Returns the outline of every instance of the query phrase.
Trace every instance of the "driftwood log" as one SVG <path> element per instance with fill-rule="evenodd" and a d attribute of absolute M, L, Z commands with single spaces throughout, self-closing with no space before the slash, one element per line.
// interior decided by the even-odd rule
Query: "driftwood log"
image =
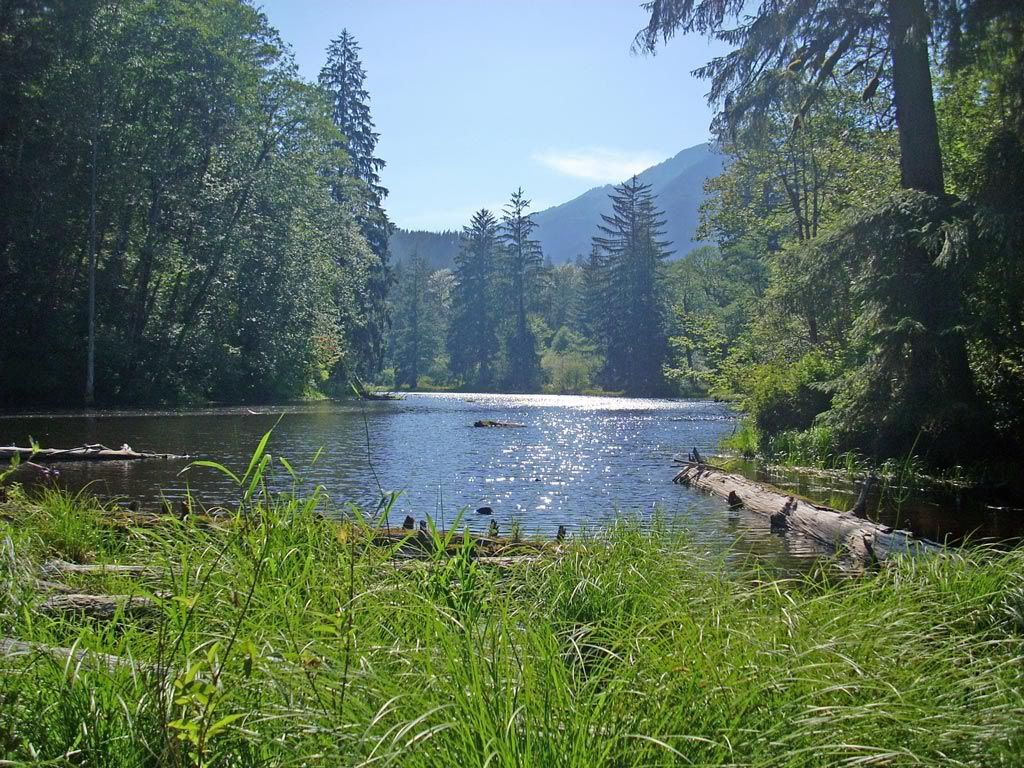
<path fill-rule="evenodd" d="M 156 666 L 124 657 L 78 648 L 59 647 L 7 638 L 0 638 L 0 657 L 13 658 L 20 657 L 45 656 L 72 666 L 90 666 L 110 673 L 120 667 L 128 667 L 135 671 L 152 671 Z"/>
<path fill-rule="evenodd" d="M 7 460 L 17 457 L 21 460 L 39 463 L 81 461 L 117 461 L 151 459 L 184 459 L 189 457 L 170 454 L 137 452 L 126 444 L 116 450 L 100 444 L 88 444 L 80 447 L 68 449 L 34 449 L 30 447 L 8 446 L 0 446 L 0 460 Z"/>
<path fill-rule="evenodd" d="M 473 426 L 477 428 L 522 428 L 527 425 L 520 423 L 486 419 L 474 422 Z"/>
<path fill-rule="evenodd" d="M 51 616 L 68 615 L 79 615 L 102 621 L 111 621 L 120 609 L 125 617 L 134 618 L 153 612 L 156 608 L 156 603 L 149 598 L 126 595 L 102 595 L 71 593 L 58 593 L 51 596 L 36 608 L 40 614 Z"/>
<path fill-rule="evenodd" d="M 165 569 L 156 566 L 110 564 L 82 564 L 72 563 L 61 560 L 50 560 L 40 566 L 40 573 L 43 577 L 53 579 L 70 575 L 89 576 L 101 575 L 114 576 L 128 576 L 142 578 L 162 578 L 166 573 Z"/>
<path fill-rule="evenodd" d="M 707 492 L 726 499 L 731 508 L 742 508 L 769 518 L 773 530 L 796 532 L 843 552 L 866 564 L 877 563 L 897 554 L 937 552 L 943 548 L 937 543 L 917 537 L 909 531 L 896 529 L 854 515 L 816 504 L 773 487 L 704 463 L 676 460 L 682 467 L 672 482 Z"/>

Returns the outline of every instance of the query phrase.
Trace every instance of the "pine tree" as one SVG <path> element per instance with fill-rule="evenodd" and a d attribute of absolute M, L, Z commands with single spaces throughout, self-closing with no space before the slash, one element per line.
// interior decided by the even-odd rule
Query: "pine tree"
<path fill-rule="evenodd" d="M 359 58 L 360 47 L 353 36 L 343 29 L 341 35 L 331 42 L 327 51 L 327 61 L 319 76 L 319 84 L 329 98 L 333 122 L 344 136 L 337 147 L 345 153 L 338 153 L 338 160 L 330 171 L 332 193 L 336 201 L 350 208 L 379 263 L 369 278 L 369 291 L 361 308 L 366 314 L 367 322 L 358 341 L 363 358 L 357 373 L 372 375 L 379 370 L 383 355 L 383 342 L 388 322 L 386 307 L 387 293 L 392 280 L 388 263 L 388 240 L 392 227 L 381 204 L 388 192 L 380 183 L 380 172 L 386 163 L 375 155 L 379 134 L 375 132 L 369 105 L 369 94 L 364 85 L 366 75 Z"/>
<path fill-rule="evenodd" d="M 506 338 L 506 360 L 505 387 L 513 391 L 527 392 L 536 390 L 540 387 L 541 372 L 536 340 L 528 322 L 528 303 L 542 264 L 541 243 L 529 237 L 536 226 L 531 215 L 526 212 L 530 204 L 520 187 L 512 196 L 508 205 L 504 208 L 499 235 L 502 244 L 506 278 L 509 284 L 509 299 L 513 316 L 511 327 Z"/>
<path fill-rule="evenodd" d="M 460 252 L 455 259 L 455 287 L 453 303 L 453 317 L 448 339 L 451 370 L 466 384 L 484 390 L 492 389 L 495 384 L 493 366 L 498 347 L 497 328 L 496 284 L 498 237 L 498 222 L 490 211 L 481 208 L 462 231 Z"/>
<path fill-rule="evenodd" d="M 394 336 L 395 386 L 400 387 L 406 384 L 411 388 L 416 389 L 425 364 L 433 354 L 433 341 L 432 328 L 436 320 L 431 315 L 429 291 L 431 272 L 426 261 L 415 253 L 396 270 L 396 281 L 394 323 Z"/>
<path fill-rule="evenodd" d="M 605 386 L 638 395 L 656 394 L 663 389 L 662 367 L 666 351 L 663 316 L 657 288 L 658 264 L 669 255 L 668 242 L 662 240 L 664 220 L 656 207 L 649 185 L 641 184 L 635 175 L 630 181 L 616 187 L 611 195 L 613 214 L 601 216 L 604 223 L 598 226 L 599 234 L 593 238 L 594 250 L 591 263 L 593 272 L 598 281 L 595 287 L 603 296 L 598 297 L 605 319 L 598 331 L 605 345 Z"/>

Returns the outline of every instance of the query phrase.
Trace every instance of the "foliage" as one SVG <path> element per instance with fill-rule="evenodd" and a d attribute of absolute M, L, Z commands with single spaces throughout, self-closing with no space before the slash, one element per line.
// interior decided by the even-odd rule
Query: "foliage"
<path fill-rule="evenodd" d="M 3 658 L 0 687 L 0 751 L 9 762 L 179 766 L 332 764 L 566 766 L 687 764 L 809 767 L 860 763 L 1017 765 L 1024 750 L 1019 726 L 1024 710 L 1019 668 L 1024 617 L 1023 553 L 979 550 L 930 558 L 909 558 L 855 579 L 825 570 L 805 578 L 781 578 L 735 556 L 709 554 L 663 520 L 645 527 L 627 519 L 499 573 L 473 559 L 450 535 L 431 529 L 434 551 L 419 567 L 396 567 L 387 548 L 361 544 L 373 530 L 351 512 L 329 508 L 318 493 L 306 501 L 257 493 L 252 510 L 214 527 L 189 519 L 134 531 L 130 537 L 103 539 L 93 553 L 96 563 L 138 562 L 164 569 L 152 582 L 111 575 L 80 577 L 82 586 L 102 592 L 147 594 L 158 606 L 147 618 L 120 616 L 112 623 L 34 615 L 30 581 L 43 557 L 36 526 L 56 501 L 15 500 L 1 510 L 0 541 L 9 538 L 19 564 L 12 593 L 27 600 L 21 610 L 0 616 L 5 634 L 24 641 L 116 655 L 126 661 L 110 669 L 89 660 L 70 665 L 42 653 Z"/>
<path fill-rule="evenodd" d="M 680 32 L 699 32 L 729 45 L 729 52 L 696 71 L 711 82 L 710 101 L 719 109 L 712 127 L 732 162 L 708 187 L 702 230 L 726 248 L 741 244 L 752 249 L 768 275 L 767 287 L 746 303 L 739 329 L 723 324 L 722 307 L 688 286 L 699 282 L 678 268 L 669 377 L 690 387 L 740 399 L 751 415 L 762 450 L 814 455 L 855 453 L 877 461 L 917 451 L 932 465 L 954 466 L 1024 445 L 1020 406 L 1024 393 L 1020 312 L 1022 188 L 1024 127 L 1017 107 L 1024 102 L 1024 15 L 1015 4 L 968 1 L 769 3 L 751 11 L 742 3 L 719 0 L 651 0 L 649 25 L 637 35 L 636 46 L 651 51 Z"/>
<path fill-rule="evenodd" d="M 362 353 L 355 361 L 354 369 L 360 375 L 374 375 L 379 371 L 384 351 L 384 336 L 388 322 L 386 300 L 391 278 L 388 266 L 388 241 L 392 227 L 381 204 L 389 192 L 380 183 L 379 174 L 386 164 L 374 154 L 379 136 L 375 131 L 369 105 L 369 94 L 364 86 L 365 74 L 359 56 L 360 46 L 346 28 L 327 48 L 327 60 L 319 76 L 319 84 L 329 98 L 332 121 L 343 137 L 337 143 L 339 161 L 330 167 L 328 174 L 334 199 L 347 208 L 359 226 L 376 259 L 371 262 L 365 290 L 358 295 L 360 313 L 364 320 L 357 328 L 356 341 Z"/>
<path fill-rule="evenodd" d="M 559 394 L 579 394 L 592 387 L 599 360 L 584 338 L 563 325 L 555 335 L 541 358 L 541 364 L 546 380 L 546 390 Z"/>
<path fill-rule="evenodd" d="M 521 188 L 513 193 L 503 212 L 499 228 L 500 256 L 503 266 L 502 272 L 507 282 L 508 292 L 505 305 L 511 319 L 506 324 L 502 340 L 505 357 L 504 389 L 515 392 L 531 392 L 540 388 L 540 365 L 537 349 L 537 342 L 528 322 L 529 303 L 542 265 L 542 255 L 539 242 L 530 237 L 536 225 L 527 211 L 530 205 Z"/>
<path fill-rule="evenodd" d="M 496 385 L 494 365 L 498 349 L 499 298 L 498 277 L 498 222 L 490 211 L 482 209 L 474 215 L 470 224 L 463 229 L 460 250 L 455 266 L 452 320 L 447 341 L 452 371 L 470 386 L 487 391 Z"/>
<path fill-rule="evenodd" d="M 238 0 L 121 3 L 91 0 L 84 2 L 15 2 L 0 12 L 0 57 L 5 75 L 0 83 L 0 176 L 0 326 L 0 391 L 5 404 L 79 403 L 85 378 L 88 326 L 90 251 L 95 244 L 96 398 L 101 403 L 171 401 L 190 398 L 236 400 L 289 398 L 305 393 L 337 365 L 357 371 L 370 353 L 363 341 L 371 324 L 366 301 L 382 266 L 351 213 L 358 189 L 329 187 L 328 169 L 345 169 L 349 163 L 322 92 L 299 79 L 291 55 L 261 12 Z"/>
<path fill-rule="evenodd" d="M 665 355 L 663 306 L 658 284 L 660 264 L 670 253 L 667 242 L 661 240 L 664 221 L 647 184 L 641 184 L 635 175 L 631 180 L 615 187 L 610 196 L 614 213 L 604 216 L 593 241 L 595 251 L 591 265 L 591 276 L 597 279 L 597 294 L 593 298 L 600 314 L 594 324 L 595 336 L 604 358 L 601 382 L 610 389 L 622 389 L 632 395 L 649 395 L 663 392 L 662 367 Z"/>

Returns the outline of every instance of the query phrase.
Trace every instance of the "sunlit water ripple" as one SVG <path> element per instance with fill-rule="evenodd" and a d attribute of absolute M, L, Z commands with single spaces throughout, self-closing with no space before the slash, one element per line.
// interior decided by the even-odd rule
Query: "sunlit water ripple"
<path fill-rule="evenodd" d="M 448 524 L 461 509 L 469 526 L 482 531 L 492 518 L 502 531 L 518 520 L 525 532 L 550 535 L 562 524 L 570 530 L 595 529 L 621 513 L 649 518 L 656 508 L 708 544 L 725 545 L 740 539 L 742 549 L 757 551 L 782 560 L 821 552 L 813 544 L 771 536 L 763 521 L 744 512 L 730 512 L 724 502 L 672 484 L 672 458 L 695 447 L 707 454 L 735 427 L 736 417 L 725 405 L 703 401 L 535 395 L 454 394 L 410 394 L 397 401 L 304 404 L 299 406 L 112 413 L 97 414 L 0 417 L 0 443 L 24 443 L 30 435 L 45 446 L 68 447 L 94 441 L 117 447 L 126 442 L 136 449 L 197 455 L 243 470 L 261 435 L 278 421 L 268 450 L 289 460 L 302 479 L 302 491 L 321 484 L 334 500 L 373 508 L 383 491 L 402 491 L 393 511 L 394 519 L 431 516 Z M 97 492 L 140 499 L 149 504 L 182 496 L 188 488 L 205 504 L 230 502 L 237 494 L 226 478 L 207 468 L 181 473 L 184 462 L 78 464 L 61 466 L 61 482 L 74 489 L 90 483 Z M 473 421 L 487 419 L 522 423 L 523 428 L 472 428 Z M 291 478 L 279 466 L 272 477 L 275 488 L 288 489 Z M 476 508 L 492 506 L 493 518 L 475 514 Z"/>

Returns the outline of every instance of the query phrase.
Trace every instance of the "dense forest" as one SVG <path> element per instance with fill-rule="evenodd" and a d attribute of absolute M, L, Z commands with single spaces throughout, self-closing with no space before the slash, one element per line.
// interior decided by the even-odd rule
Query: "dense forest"
<path fill-rule="evenodd" d="M 318 84 L 301 80 L 289 51 L 261 13 L 240 0 L 117 2 L 113 0 L 17 0 L 0 5 L 0 330 L 0 402 L 7 405 L 160 402 L 283 399 L 376 376 L 383 353 L 389 222 L 383 211 L 376 142 L 356 41 L 344 31 L 330 46 Z"/>
<path fill-rule="evenodd" d="M 708 183 L 699 237 L 718 244 L 689 251 L 687 243 L 663 243 L 657 202 L 633 180 L 614 190 L 615 213 L 594 234 L 592 252 L 558 268 L 534 255 L 525 280 L 519 280 L 515 218 L 523 213 L 515 196 L 501 220 L 482 210 L 462 232 L 462 254 L 454 270 L 433 272 L 417 259 L 399 270 L 391 359 L 397 385 L 445 385 L 583 392 L 595 388 L 638 394 L 709 394 L 737 401 L 750 418 L 733 442 L 744 451 L 787 452 L 818 463 L 850 451 L 878 459 L 916 454 L 936 465 L 966 464 L 1018 451 L 1024 440 L 1024 8 L 1015 3 L 975 0 L 766 4 L 748 18 L 743 2 L 660 0 L 646 4 L 651 24 L 636 36 L 635 49 L 652 52 L 681 32 L 699 32 L 725 42 L 732 50 L 696 72 L 711 82 L 710 100 L 718 110 L 712 129 L 728 167 Z M 664 262 L 672 248 L 684 257 Z"/>

